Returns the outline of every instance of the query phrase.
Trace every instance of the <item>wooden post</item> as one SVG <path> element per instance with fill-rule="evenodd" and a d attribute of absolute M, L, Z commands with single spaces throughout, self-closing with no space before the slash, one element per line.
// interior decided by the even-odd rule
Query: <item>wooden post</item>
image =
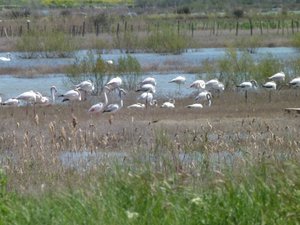
<path fill-rule="evenodd" d="M 83 21 L 82 30 L 82 35 L 84 38 L 85 34 L 85 21 Z"/>
<path fill-rule="evenodd" d="M 30 29 L 30 20 L 27 20 L 27 30 L 29 33 Z"/>
<path fill-rule="evenodd" d="M 119 22 L 117 25 L 116 36 L 119 37 L 119 31 L 120 27 Z"/>
<path fill-rule="evenodd" d="M 250 34 L 252 37 L 253 34 L 253 26 L 251 18 L 249 18 Z"/>
<path fill-rule="evenodd" d="M 239 25 L 239 21 L 237 19 L 236 26 L 236 34 L 234 35 L 238 36 Z"/>
<path fill-rule="evenodd" d="M 263 29 L 261 19 L 260 21 L 260 32 L 262 36 L 263 34 Z"/>
<path fill-rule="evenodd" d="M 72 36 L 75 36 L 76 35 L 75 31 L 76 33 L 76 28 L 74 24 L 72 27 Z"/>
<path fill-rule="evenodd" d="M 192 38 L 194 35 L 194 25 L 193 22 L 191 26 L 193 27 L 191 27 L 192 33 Z"/>
<path fill-rule="evenodd" d="M 22 24 L 19 28 L 19 36 L 22 36 Z"/>
<path fill-rule="evenodd" d="M 99 34 L 99 23 L 97 21 L 96 26 L 96 36 L 100 35 Z"/>
<path fill-rule="evenodd" d="M 180 30 L 180 21 L 178 19 L 177 24 L 177 32 L 179 36 Z"/>

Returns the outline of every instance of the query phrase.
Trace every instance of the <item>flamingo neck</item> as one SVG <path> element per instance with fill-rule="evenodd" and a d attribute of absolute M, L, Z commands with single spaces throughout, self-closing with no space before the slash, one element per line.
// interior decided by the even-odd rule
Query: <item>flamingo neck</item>
<path fill-rule="evenodd" d="M 51 91 L 51 95 L 52 101 L 54 104 L 55 100 L 55 91 L 52 87 Z"/>
<path fill-rule="evenodd" d="M 105 100 L 104 104 L 107 105 L 108 104 L 108 100 L 106 91 L 104 91 L 104 96 Z"/>

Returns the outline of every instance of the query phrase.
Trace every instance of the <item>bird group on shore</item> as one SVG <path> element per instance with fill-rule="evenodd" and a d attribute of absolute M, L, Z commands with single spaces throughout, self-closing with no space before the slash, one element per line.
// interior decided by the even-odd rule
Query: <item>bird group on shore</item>
<path fill-rule="evenodd" d="M 15 97 L 9 98 L 3 101 L 0 98 L 1 105 L 5 106 L 34 105 L 50 105 L 55 104 L 57 98 L 61 98 L 63 102 L 71 102 L 73 112 L 73 102 L 87 100 L 88 96 L 92 95 L 95 88 L 93 82 L 90 80 L 85 80 L 73 86 L 74 88 L 62 94 L 58 94 L 58 91 L 54 85 L 50 89 L 50 96 L 44 96 L 39 92 L 31 90 L 21 93 Z M 103 90 L 104 101 L 100 101 L 90 107 L 87 111 L 90 114 L 113 113 L 117 112 L 124 106 L 123 97 L 127 92 L 122 87 L 123 83 L 121 77 L 115 77 L 106 83 Z M 200 109 L 204 107 L 210 107 L 212 104 L 212 100 L 215 95 L 220 95 L 225 90 L 225 86 L 217 79 L 212 79 L 207 81 L 199 79 L 186 86 L 190 89 L 195 89 L 196 93 L 194 98 L 194 102 L 185 106 L 185 108 L 196 109 Z M 136 98 L 137 102 L 127 106 L 128 109 L 144 109 L 149 107 L 158 106 L 158 102 L 155 96 L 157 83 L 154 77 L 147 77 L 138 83 L 135 91 L 138 95 Z M 282 71 L 269 77 L 267 82 L 260 87 L 269 91 L 269 99 L 271 102 L 271 92 L 275 90 L 280 90 L 285 85 L 285 75 Z M 235 86 L 237 89 L 244 92 L 247 101 L 247 92 L 257 91 L 259 87 L 258 83 L 255 80 L 245 81 Z M 185 83 L 187 79 L 183 76 L 177 76 L 169 81 L 168 83 L 178 85 L 179 91 Z M 163 108 L 175 109 L 175 98 L 170 98 L 169 101 L 164 102 L 159 106 Z M 288 86 L 292 88 L 300 88 L 300 76 L 289 81 Z M 113 93 L 118 100 L 115 102 L 110 102 L 108 96 L 109 93 Z"/>

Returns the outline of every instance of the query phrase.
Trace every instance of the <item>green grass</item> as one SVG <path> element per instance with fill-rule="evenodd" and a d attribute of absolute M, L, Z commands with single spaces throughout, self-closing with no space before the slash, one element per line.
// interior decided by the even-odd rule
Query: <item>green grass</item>
<path fill-rule="evenodd" d="M 106 173 L 99 171 L 93 175 L 89 175 L 85 185 L 78 187 L 71 187 L 58 191 L 52 190 L 38 194 L 24 195 L 12 192 L 2 191 L 0 207 L 0 218 L 1 224 L 299 224 L 300 216 L 300 184 L 299 179 L 300 167 L 297 162 L 279 162 L 264 160 L 256 165 L 245 163 L 240 173 L 233 173 L 229 167 L 225 169 L 223 173 L 212 170 L 208 170 L 200 176 L 175 172 L 170 173 L 167 175 L 161 172 L 153 171 L 150 166 L 134 170 L 117 167 Z"/>

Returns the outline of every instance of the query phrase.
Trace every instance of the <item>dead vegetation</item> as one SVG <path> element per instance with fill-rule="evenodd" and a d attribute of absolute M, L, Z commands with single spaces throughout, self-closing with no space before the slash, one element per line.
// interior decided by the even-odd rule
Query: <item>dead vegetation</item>
<path fill-rule="evenodd" d="M 284 90 L 274 93 L 271 103 L 268 103 L 268 93 L 253 94 L 249 95 L 249 102 L 245 104 L 243 95 L 231 92 L 227 92 L 219 97 L 214 98 L 212 107 L 198 110 L 191 110 L 184 107 L 192 102 L 192 98 L 181 99 L 177 100 L 175 109 L 152 108 L 141 110 L 132 110 L 125 107 L 113 116 L 105 114 L 91 116 L 86 113 L 91 103 L 87 102 L 77 103 L 72 115 L 70 106 L 62 104 L 44 107 L 37 107 L 35 116 L 31 108 L 26 116 L 25 107 L 11 108 L 1 106 L 0 144 L 2 165 L 10 176 L 9 184 L 11 188 L 21 191 L 29 191 L 46 182 L 49 189 L 53 185 L 67 185 L 70 173 L 76 173 L 78 168 L 70 168 L 62 163 L 61 154 L 66 152 L 75 153 L 85 152 L 94 153 L 109 153 L 114 152 L 123 154 L 122 158 L 125 162 L 129 158 L 142 156 L 146 158 L 157 154 L 165 154 L 174 159 L 175 167 L 182 171 L 190 170 L 190 162 L 183 161 L 178 158 L 180 154 L 184 155 L 195 152 L 202 154 L 225 152 L 232 154 L 236 152 L 250 155 L 258 160 L 262 154 L 270 155 L 276 152 L 283 154 L 295 154 L 296 157 L 300 147 L 300 143 L 298 139 L 299 119 L 297 114 L 287 114 L 283 109 L 287 107 L 296 107 L 299 101 L 293 90 Z M 106 171 L 110 166 L 108 162 L 104 160 L 91 165 L 86 163 L 85 171 L 91 172 L 102 167 Z M 125 106 L 131 104 L 135 99 L 125 99 Z"/>

